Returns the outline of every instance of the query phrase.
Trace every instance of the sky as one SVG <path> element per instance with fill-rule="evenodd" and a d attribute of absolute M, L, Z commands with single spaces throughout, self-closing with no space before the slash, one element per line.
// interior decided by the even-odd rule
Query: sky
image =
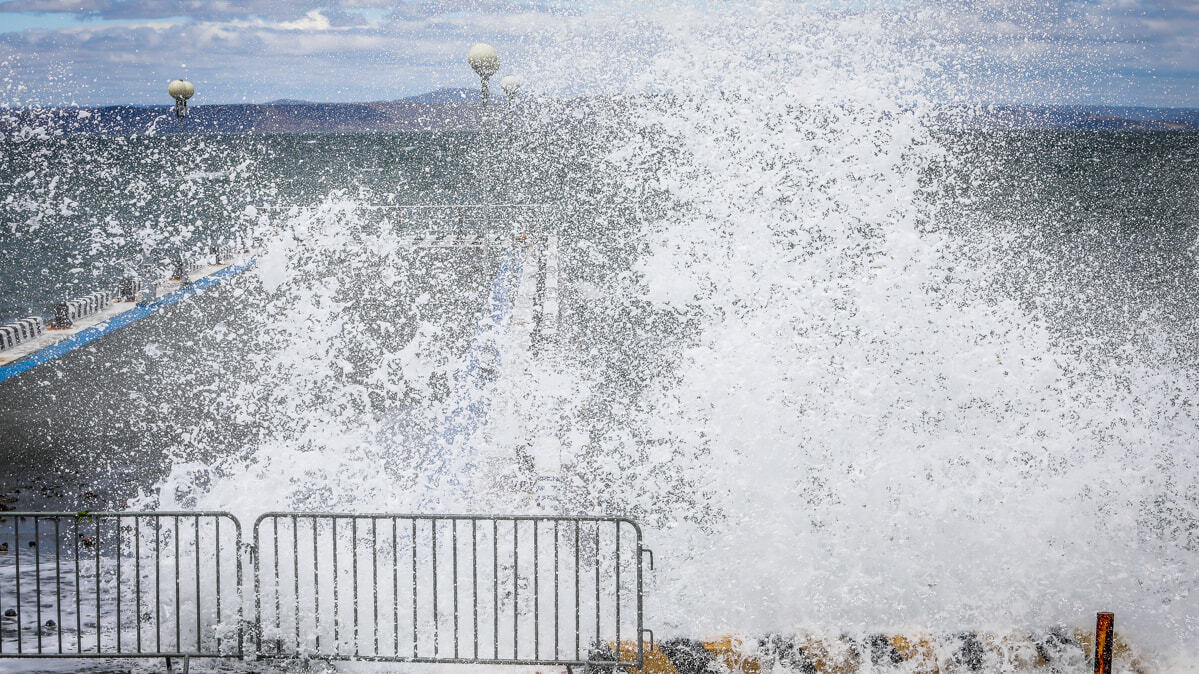
<path fill-rule="evenodd" d="M 519 70 L 521 53 L 549 31 L 586 30 L 585 18 L 606 0 L 576 2 L 549 0 L 0 0 L 0 104 L 81 105 L 164 104 L 166 83 L 178 77 L 192 80 L 205 103 L 267 102 L 272 100 L 351 101 L 393 100 L 442 88 L 477 86 L 477 79 L 465 64 L 465 52 L 478 40 L 497 45 L 506 64 Z M 842 6 L 877 6 L 900 17 L 935 8 L 936 18 L 913 28 L 913 38 L 944 42 L 946 58 L 968 64 L 974 102 L 1199 107 L 1199 0 L 1070 0 L 1059 2 L 1028 0 L 827 0 Z"/>

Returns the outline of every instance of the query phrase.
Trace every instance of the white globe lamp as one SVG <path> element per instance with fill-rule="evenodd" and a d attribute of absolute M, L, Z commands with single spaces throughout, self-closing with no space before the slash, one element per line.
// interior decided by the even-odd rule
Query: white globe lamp
<path fill-rule="evenodd" d="M 518 76 L 514 75 L 509 75 L 502 78 L 500 83 L 510 106 L 513 102 L 516 95 L 523 83 L 522 79 Z"/>
<path fill-rule="evenodd" d="M 171 81 L 168 87 L 168 93 L 175 101 L 175 114 L 179 121 L 180 131 L 183 132 L 183 127 L 184 119 L 187 115 L 187 102 L 195 93 L 194 85 L 190 82 L 185 80 L 178 79 Z"/>
<path fill-rule="evenodd" d="M 489 95 L 488 79 L 498 71 L 500 64 L 498 53 L 493 47 L 485 43 L 477 43 L 470 49 L 467 59 L 470 66 L 480 76 L 482 83 L 482 103 L 487 104 Z"/>

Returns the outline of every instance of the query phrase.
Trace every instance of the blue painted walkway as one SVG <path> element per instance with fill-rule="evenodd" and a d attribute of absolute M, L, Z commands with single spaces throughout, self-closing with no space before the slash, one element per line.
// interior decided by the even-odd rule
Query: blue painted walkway
<path fill-rule="evenodd" d="M 187 285 L 151 301 L 137 304 L 133 308 L 61 341 L 34 352 L 15 362 L 0 367 L 0 383 L 40 365 L 53 360 L 123 327 L 147 317 L 186 298 L 203 291 L 253 266 L 254 259 L 239 265 L 231 265 L 211 275 L 198 279 Z"/>
<path fill-rule="evenodd" d="M 520 278 L 523 264 L 523 251 L 518 247 L 506 252 L 492 283 L 486 312 L 479 318 L 465 356 L 465 366 L 454 382 L 453 398 L 454 406 L 443 419 L 434 451 L 427 465 L 427 490 L 422 500 L 427 503 L 433 494 L 451 494 L 455 497 L 474 493 L 471 485 L 478 460 L 478 446 L 473 442 L 477 432 L 485 426 L 490 402 L 490 386 L 497 378 L 502 358 L 497 343 L 503 336 L 510 318 L 513 300 L 512 282 Z M 461 472 L 446 474 L 452 463 Z M 442 490 L 442 482 L 452 488 L 447 492 Z"/>

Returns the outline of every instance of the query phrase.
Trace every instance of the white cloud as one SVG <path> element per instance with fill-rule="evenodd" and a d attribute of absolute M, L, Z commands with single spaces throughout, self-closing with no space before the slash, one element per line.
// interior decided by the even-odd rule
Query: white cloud
<path fill-rule="evenodd" d="M 273 27 L 283 30 L 308 31 L 315 31 L 330 30 L 332 27 L 328 18 L 322 14 L 320 10 L 311 10 L 302 19 L 277 23 Z"/>
<path fill-rule="evenodd" d="M 102 10 L 110 4 L 108 0 L 10 0 L 6 2 L 0 2 L 0 12 L 64 12 L 75 13 Z"/>

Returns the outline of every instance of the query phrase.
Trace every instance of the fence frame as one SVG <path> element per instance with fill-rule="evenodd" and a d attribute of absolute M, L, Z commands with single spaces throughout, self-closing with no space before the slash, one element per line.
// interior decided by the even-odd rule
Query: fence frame
<path fill-rule="evenodd" d="M 244 658 L 246 637 L 243 563 L 244 549 L 241 522 L 227 511 L 41 511 L 11 511 L 0 513 L 3 518 L 12 518 L 15 589 L 18 632 L 16 639 L 18 646 L 16 652 L 0 650 L 0 659 L 166 659 L 169 670 L 172 658 L 183 660 L 185 673 L 192 658 Z M 202 631 L 197 632 L 197 650 L 183 649 L 177 636 L 174 650 L 140 650 L 140 624 L 138 651 L 121 651 L 119 633 L 116 651 L 106 651 L 102 640 L 98 638 L 95 652 L 82 651 L 82 630 L 76 634 L 76 652 L 63 651 L 61 636 L 64 625 L 56 624 L 59 646 L 56 652 L 42 652 L 39 638 L 38 653 L 25 652 L 21 644 L 22 613 L 20 608 L 21 534 L 21 519 L 32 519 L 34 531 L 32 541 L 39 541 L 41 521 L 55 521 L 55 557 L 53 561 L 56 577 L 62 577 L 61 567 L 63 535 L 56 523 L 74 518 L 73 534 L 69 549 L 74 551 L 76 584 L 73 591 L 77 621 L 84 588 L 78 582 L 80 557 L 78 530 L 80 522 L 91 521 L 99 532 L 103 521 L 113 521 L 120 532 L 123 521 L 132 519 L 137 527 L 143 519 L 155 520 L 155 537 L 159 531 L 158 527 L 163 518 L 174 520 L 177 546 L 180 521 L 193 521 L 197 538 L 201 521 L 213 521 L 216 534 L 214 552 L 206 561 L 216 561 L 216 604 L 219 608 L 222 595 L 220 585 L 220 522 L 224 520 L 232 525 L 234 548 L 230 554 L 234 559 L 236 582 L 229 591 L 237 600 L 236 622 L 238 627 L 236 638 L 228 637 L 228 641 L 236 641 L 236 648 L 231 652 L 220 652 L 221 637 L 215 639 L 216 650 L 210 652 L 203 649 Z M 33 628 L 41 631 L 41 566 L 40 545 L 35 555 L 36 593 L 38 622 Z M 117 555 L 117 625 L 120 630 L 120 598 L 123 587 L 120 580 L 121 549 L 118 532 Z M 93 573 L 98 583 L 102 541 L 92 540 L 97 568 Z M 200 545 L 196 544 L 195 584 L 198 589 L 200 582 Z M 179 551 L 175 548 L 175 584 L 178 591 L 182 579 L 179 575 Z M 180 606 L 176 603 L 174 624 L 177 632 L 181 622 Z M 97 634 L 101 633 L 99 614 L 100 592 L 97 584 Z M 63 597 L 56 593 L 56 610 L 60 621 Z M 140 569 L 141 553 L 138 547 L 131 555 Z M 160 629 L 164 623 L 156 611 L 155 630 Z M 156 545 L 154 564 L 161 564 L 160 549 Z M 138 612 L 141 605 L 140 579 L 137 592 Z M 137 546 L 141 543 L 139 528 Z M 162 643 L 156 639 L 156 647 Z"/>
<path fill-rule="evenodd" d="M 371 513 L 275 511 L 261 514 L 254 522 L 253 550 L 255 622 L 258 629 L 254 656 L 259 659 L 292 659 L 306 657 L 302 654 L 269 654 L 263 652 L 261 636 L 263 598 L 261 528 L 265 521 L 307 519 L 314 523 L 320 520 L 335 522 L 339 520 L 403 520 L 412 522 L 427 521 L 433 523 L 444 521 L 535 523 L 540 522 L 613 523 L 618 530 L 621 525 L 630 525 L 635 533 L 635 545 L 631 546 L 636 577 L 636 630 L 633 636 L 636 642 L 636 660 L 623 660 L 620 643 L 615 650 L 607 649 L 607 644 L 597 643 L 587 659 L 549 658 L 536 659 L 508 658 L 421 657 L 343 654 L 334 655 L 320 654 L 309 656 L 315 660 L 350 660 L 354 661 L 441 664 L 518 665 L 528 666 L 549 665 L 565 666 L 569 671 L 574 667 L 642 668 L 645 661 L 645 636 L 649 634 L 649 645 L 653 648 L 653 631 L 644 627 L 644 580 L 643 563 L 647 554 L 653 570 L 653 551 L 643 545 L 643 535 L 639 523 L 627 518 L 614 516 L 503 515 L 469 514 Z M 618 569 L 620 545 L 618 541 L 615 549 Z M 273 550 L 278 551 L 279 540 L 275 537 Z M 612 653 L 612 659 L 603 658 L 604 653 Z M 619 585 L 619 569 L 615 579 Z M 275 566 L 274 571 L 277 576 L 279 567 Z"/>
<path fill-rule="evenodd" d="M 649 649 L 653 648 L 653 631 L 644 627 L 644 563 L 648 555 L 649 570 L 654 569 L 653 552 L 644 546 L 641 527 L 636 521 L 623 517 L 605 516 L 371 513 L 277 511 L 261 514 L 254 522 L 253 543 L 245 543 L 242 525 L 236 516 L 226 511 L 82 511 L 78 512 L 50 511 L 39 512 L 15 511 L 0 513 L 0 517 L 13 518 L 15 588 L 18 608 L 17 623 L 20 628 L 23 614 L 20 610 L 20 548 L 22 519 L 33 519 L 35 537 L 42 536 L 39 523 L 48 519 L 59 523 L 66 518 L 74 518 L 76 530 L 80 521 L 92 520 L 98 528 L 104 520 L 114 521 L 119 531 L 123 520 L 133 520 L 136 526 L 141 520 L 170 518 L 177 522 L 194 521 L 198 537 L 200 521 L 213 521 L 218 541 L 214 549 L 218 574 L 216 584 L 218 606 L 222 593 L 219 582 L 220 550 L 220 520 L 232 523 L 233 551 L 236 579 L 235 585 L 227 591 L 237 598 L 236 618 L 237 622 L 236 648 L 220 652 L 220 637 L 213 641 L 217 646 L 212 652 L 204 650 L 201 632 L 197 632 L 198 646 L 196 650 L 183 649 L 177 640 L 175 650 L 105 650 L 103 640 L 98 640 L 94 652 L 82 651 L 78 644 L 83 634 L 76 635 L 77 652 L 60 649 L 54 652 L 0 651 L 0 659 L 166 659 L 168 670 L 172 659 L 181 659 L 187 672 L 191 658 L 258 660 L 298 659 L 390 662 L 405 663 L 508 665 L 559 665 L 567 668 L 592 666 L 622 668 L 644 666 L 647 634 Z M 435 528 L 438 521 L 513 522 L 514 529 L 522 522 L 532 522 L 536 532 L 537 522 L 596 523 L 596 537 L 601 523 L 612 523 L 618 533 L 623 524 L 632 527 L 636 537 L 630 546 L 635 577 L 636 632 L 631 636 L 636 642 L 636 659 L 622 659 L 628 649 L 622 647 L 625 641 L 615 644 L 615 649 L 608 648 L 608 644 L 597 642 L 585 660 L 557 658 L 530 659 L 512 658 L 418 657 L 340 654 L 320 654 L 309 656 L 291 653 L 264 653 L 262 646 L 263 615 L 261 525 L 271 518 L 301 518 L 316 522 L 320 520 L 381 519 L 431 522 Z M 61 562 L 62 556 L 59 547 L 65 539 L 56 525 L 55 530 L 56 551 L 54 563 Z M 244 568 L 247 554 L 253 567 L 254 585 L 249 587 Z M 42 560 L 38 551 L 35 555 L 39 603 Z M 618 540 L 615 550 L 616 582 L 619 586 L 620 545 Z M 249 592 L 253 592 L 253 619 L 245 618 L 250 601 Z M 83 586 L 76 584 L 73 590 L 77 605 L 83 593 Z M 200 550 L 197 544 L 196 581 L 199 585 Z M 100 558 L 101 542 L 94 542 L 96 559 Z M 121 585 L 119 572 L 117 576 L 118 610 Z M 175 626 L 180 624 L 179 608 L 176 604 Z M 57 609 L 61 610 L 62 597 L 56 595 Z M 119 568 L 121 558 L 119 542 L 116 560 Z M 180 553 L 177 547 L 174 552 L 177 568 Z M 83 559 L 76 554 L 72 561 L 77 564 Z M 61 576 L 60 567 L 55 566 L 55 576 Z M 160 618 L 154 622 L 159 628 L 163 624 Z M 42 628 L 40 613 L 37 628 Z M 17 642 L 22 638 L 18 628 Z M 233 636 L 224 638 L 232 642 Z M 595 588 L 598 597 L 598 582 Z"/>

